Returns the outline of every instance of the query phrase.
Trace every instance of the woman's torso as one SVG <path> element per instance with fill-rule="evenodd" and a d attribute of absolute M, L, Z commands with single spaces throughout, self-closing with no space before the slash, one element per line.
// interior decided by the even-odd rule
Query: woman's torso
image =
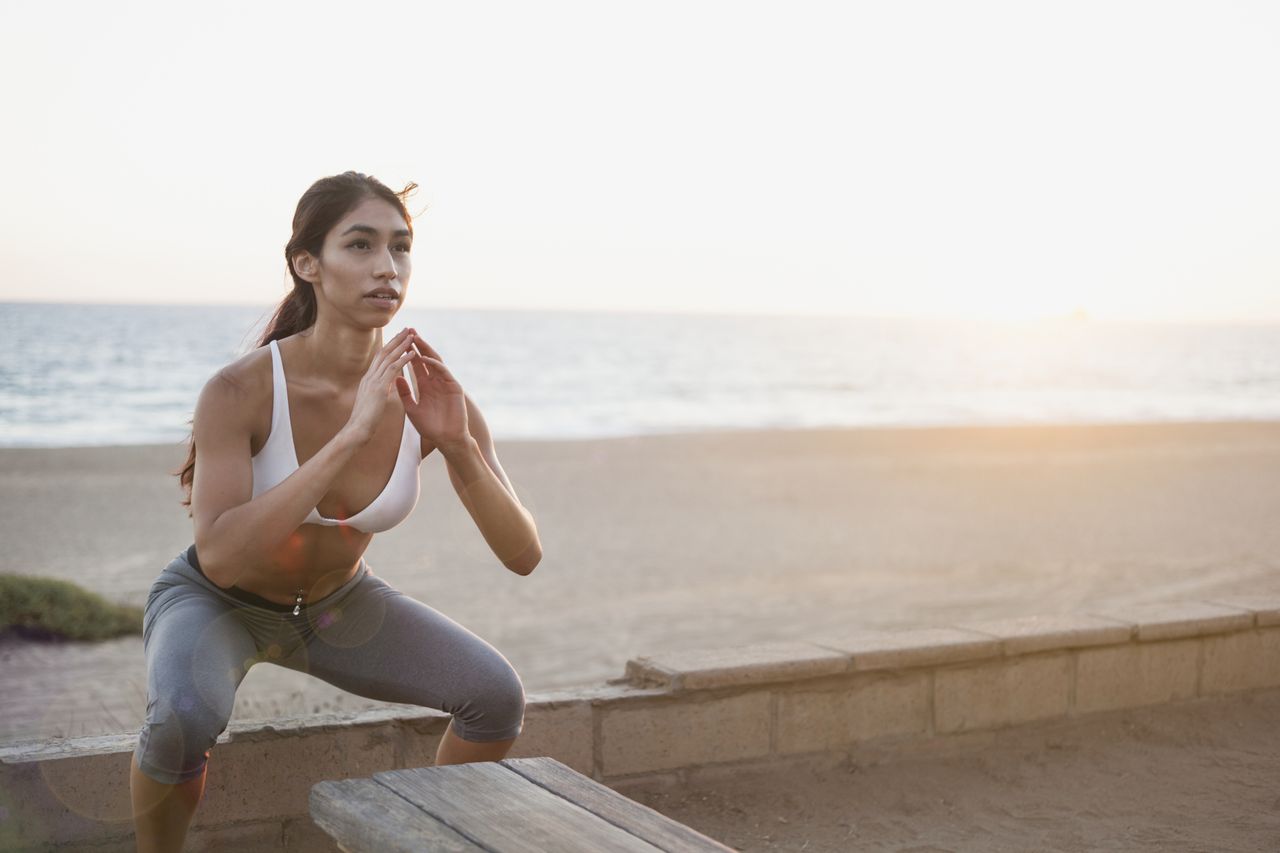
<path fill-rule="evenodd" d="M 317 599 L 338 588 L 358 570 L 360 559 L 374 535 L 348 525 L 326 526 L 305 522 L 268 554 L 266 567 L 244 573 L 235 586 L 281 604 L 293 603 L 296 590 L 303 589 L 307 599 Z M 412 429 L 398 400 L 390 399 L 372 438 L 347 461 L 315 508 L 320 515 L 333 520 L 350 518 L 375 501 L 386 487 L 400 455 L 403 430 Z M 357 388 L 337 389 L 304 379 L 296 370 L 286 376 L 288 419 L 297 463 L 300 467 L 325 446 L 348 422 L 354 403 Z M 273 356 L 268 345 L 254 350 L 227 368 L 252 390 L 252 423 L 249 454 L 257 457 L 271 436 L 274 397 Z M 295 336 L 276 341 L 282 360 L 288 366 Z M 425 439 L 419 438 L 421 458 L 434 449 Z"/>

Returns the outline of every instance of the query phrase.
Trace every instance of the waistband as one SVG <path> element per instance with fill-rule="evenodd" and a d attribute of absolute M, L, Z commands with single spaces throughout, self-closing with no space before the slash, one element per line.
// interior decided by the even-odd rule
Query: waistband
<path fill-rule="evenodd" d="M 219 587 L 205 574 L 199 563 L 195 545 L 193 542 L 182 555 L 186 562 L 199 573 L 199 575 L 219 592 L 247 605 L 281 614 L 293 614 L 295 604 L 282 604 L 268 599 L 234 585 L 230 587 Z M 362 559 L 361 567 L 354 576 L 337 589 L 317 601 L 303 601 L 303 609 L 319 606 L 344 594 L 367 573 Z"/>

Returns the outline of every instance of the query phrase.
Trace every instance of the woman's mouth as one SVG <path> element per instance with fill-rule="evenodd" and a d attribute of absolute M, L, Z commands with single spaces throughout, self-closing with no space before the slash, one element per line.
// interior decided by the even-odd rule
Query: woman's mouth
<path fill-rule="evenodd" d="M 364 299 L 380 307 L 387 308 L 394 308 L 398 303 L 398 298 L 391 296 L 365 296 Z"/>

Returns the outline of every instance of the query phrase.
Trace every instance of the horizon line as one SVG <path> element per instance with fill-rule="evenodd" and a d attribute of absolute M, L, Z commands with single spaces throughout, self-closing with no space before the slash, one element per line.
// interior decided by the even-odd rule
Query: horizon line
<path fill-rule="evenodd" d="M 1280 317 L 1258 319 L 1222 318 L 1201 320 L 1181 318 L 1164 319 L 1146 318 L 1141 319 L 1100 315 L 1080 309 L 1066 313 L 1020 318 L 943 314 L 876 314 L 842 311 L 751 309 L 627 307 L 614 308 L 590 307 L 503 306 L 483 305 L 416 305 L 399 309 L 472 312 L 561 313 L 684 316 L 761 317 L 939 322 L 1011 325 L 1044 324 L 1081 324 L 1168 326 L 1228 326 L 1267 327 L 1280 325 Z M 274 309 L 280 302 L 169 302 L 120 300 L 116 301 L 66 301 L 2 299 L 0 305 L 24 305 L 108 307 L 225 308 L 259 309 L 265 313 Z"/>

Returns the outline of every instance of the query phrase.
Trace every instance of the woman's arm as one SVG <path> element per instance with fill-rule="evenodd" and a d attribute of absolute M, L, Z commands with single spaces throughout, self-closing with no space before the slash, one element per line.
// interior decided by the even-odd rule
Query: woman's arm
<path fill-rule="evenodd" d="M 393 378 L 412 355 L 405 329 L 375 357 L 358 390 L 351 417 L 345 426 L 311 458 L 277 485 L 254 497 L 250 444 L 255 396 L 241 381 L 222 370 L 205 385 L 196 406 L 192 434 L 197 448 L 192 494 L 195 543 L 202 570 L 218 587 L 229 588 L 243 575 L 265 569 L 269 555 L 293 534 L 332 486 L 334 480 L 354 454 L 370 441 Z"/>
<path fill-rule="evenodd" d="M 468 395 L 466 401 L 470 438 L 460 444 L 439 448 L 445 458 L 450 479 L 459 497 L 492 550 L 509 570 L 521 575 L 531 574 L 543 555 L 533 516 L 520 503 L 497 458 L 493 442 L 486 423 L 478 408 Z"/>
<path fill-rule="evenodd" d="M 458 495 L 490 547 L 508 569 L 523 576 L 531 573 L 541 558 L 541 547 L 532 517 L 520 503 L 499 464 L 487 426 L 478 408 L 431 345 L 414 332 L 413 341 L 421 356 L 413 361 L 413 382 L 399 377 L 395 382 L 407 415 L 423 438 L 441 451 L 446 460 L 450 478 Z"/>

